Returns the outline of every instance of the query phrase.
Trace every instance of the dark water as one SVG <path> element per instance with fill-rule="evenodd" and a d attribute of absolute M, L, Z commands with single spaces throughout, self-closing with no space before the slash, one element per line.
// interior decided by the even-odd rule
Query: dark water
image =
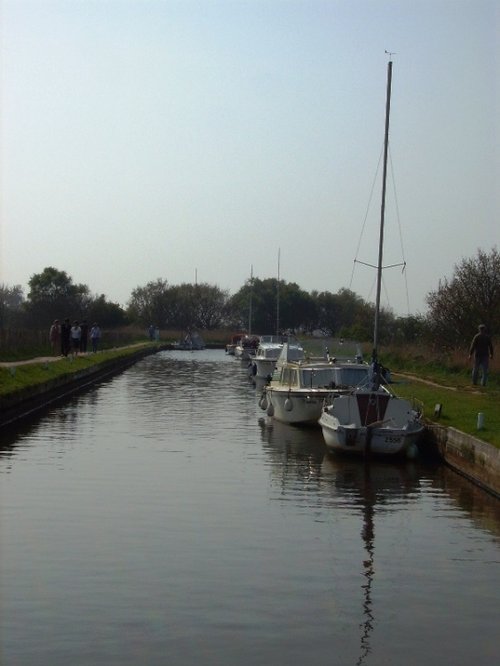
<path fill-rule="evenodd" d="M 0 458 L 0 609 L 2 666 L 255 665 L 419 665 L 487 666 L 499 663 L 500 504 L 447 469 L 416 464 L 363 466 L 359 461 L 338 460 L 326 454 L 320 432 L 264 423 L 254 390 L 239 362 L 219 351 L 201 352 L 164 352 L 146 359 L 118 377 L 56 409 L 14 434 L 3 436 Z"/>

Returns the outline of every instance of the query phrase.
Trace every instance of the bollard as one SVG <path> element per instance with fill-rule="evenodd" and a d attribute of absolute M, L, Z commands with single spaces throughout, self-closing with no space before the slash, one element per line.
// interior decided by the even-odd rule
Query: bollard
<path fill-rule="evenodd" d="M 479 412 L 477 416 L 477 429 L 480 430 L 484 428 L 484 413 Z"/>

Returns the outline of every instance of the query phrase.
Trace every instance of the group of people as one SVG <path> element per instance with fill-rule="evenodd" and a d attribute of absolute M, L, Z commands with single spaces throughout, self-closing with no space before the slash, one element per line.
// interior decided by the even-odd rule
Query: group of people
<path fill-rule="evenodd" d="M 67 318 L 61 322 L 57 319 L 52 323 L 49 333 L 49 338 L 53 354 L 57 356 L 59 349 L 62 356 L 68 356 L 71 352 L 74 355 L 87 352 L 89 333 L 93 353 L 97 352 L 101 336 L 101 329 L 95 321 L 89 331 L 89 327 L 85 319 L 81 323 L 76 320 L 71 324 L 70 319 Z"/>

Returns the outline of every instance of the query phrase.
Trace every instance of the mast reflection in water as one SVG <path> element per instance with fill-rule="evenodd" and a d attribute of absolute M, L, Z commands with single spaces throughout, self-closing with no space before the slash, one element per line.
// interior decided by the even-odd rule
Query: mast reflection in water
<path fill-rule="evenodd" d="M 320 430 L 293 428 L 264 419 L 244 365 L 220 351 L 175 352 L 148 357 L 116 378 L 3 436 L 0 460 L 1 505 L 0 526 L 1 663 L 26 666 L 193 665 L 308 664 L 331 666 L 403 664 L 413 666 L 495 664 L 498 656 L 499 533 L 498 503 L 446 469 L 375 464 L 365 467 L 361 462 L 327 456 Z"/>

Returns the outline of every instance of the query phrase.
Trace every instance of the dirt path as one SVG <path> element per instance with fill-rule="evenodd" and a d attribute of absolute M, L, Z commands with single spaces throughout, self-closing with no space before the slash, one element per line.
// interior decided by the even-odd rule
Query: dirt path
<path fill-rule="evenodd" d="M 395 376 L 399 376 L 409 380 L 416 381 L 422 383 L 439 388 L 443 388 L 448 390 L 457 391 L 459 387 L 445 385 L 429 380 L 427 380 L 417 376 L 403 373 L 394 373 Z"/>
<path fill-rule="evenodd" d="M 63 360 L 65 358 L 69 358 L 73 355 L 69 353 L 67 357 L 61 355 L 55 356 L 45 356 L 22 360 L 6 362 L 0 362 L 0 367 L 13 367 L 32 364 L 41 364 Z M 118 351 L 122 349 L 131 349 L 143 346 L 145 343 L 134 343 L 136 344 L 127 345 L 111 349 L 101 350 L 102 351 Z M 84 357 L 93 356 L 94 352 L 82 352 L 77 355 L 77 357 Z"/>

